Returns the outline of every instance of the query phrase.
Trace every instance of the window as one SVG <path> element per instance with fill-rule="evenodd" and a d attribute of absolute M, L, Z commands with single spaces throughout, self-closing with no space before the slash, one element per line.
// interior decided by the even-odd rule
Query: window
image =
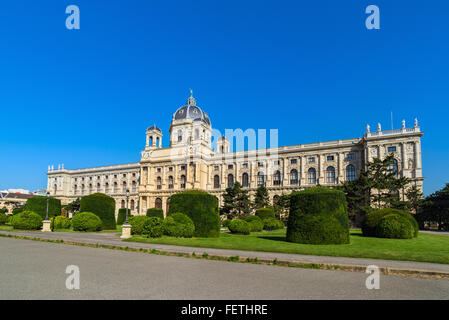
<path fill-rule="evenodd" d="M 155 203 L 155 207 L 161 209 L 162 207 L 162 199 L 160 198 L 156 198 Z"/>
<path fill-rule="evenodd" d="M 126 174 L 123 174 L 123 178 L 126 178 Z"/>
<path fill-rule="evenodd" d="M 234 185 L 234 176 L 231 174 L 229 174 L 228 177 L 228 187 L 233 187 Z"/>
<path fill-rule="evenodd" d="M 157 189 L 162 189 L 162 181 L 161 177 L 157 177 Z"/>
<path fill-rule="evenodd" d="M 135 177 L 137 175 L 134 173 L 133 172 L 132 177 Z M 107 176 L 106 177 L 107 179 Z"/>
<path fill-rule="evenodd" d="M 101 183 L 97 183 L 97 192 L 99 193 L 101 189 L 100 184 Z"/>
<path fill-rule="evenodd" d="M 264 163 L 262 162 L 258 162 L 258 167 L 263 167 L 264 165 Z"/>
<path fill-rule="evenodd" d="M 308 157 L 308 163 L 315 163 L 315 157 Z"/>
<path fill-rule="evenodd" d="M 336 182 L 335 173 L 335 168 L 331 166 L 326 169 L 326 182 L 332 184 Z"/>
<path fill-rule="evenodd" d="M 243 163 L 242 166 L 242 168 L 246 168 L 244 169 L 248 168 L 248 163 Z"/>
<path fill-rule="evenodd" d="M 182 130 L 178 130 L 178 142 L 181 142 L 182 140 Z"/>
<path fill-rule="evenodd" d="M 276 166 L 280 165 L 280 161 L 279 160 L 275 160 L 274 159 L 273 164 Z"/>
<path fill-rule="evenodd" d="M 105 185 L 105 192 L 106 194 L 109 193 L 110 189 L 109 191 L 109 185 L 107 182 Z"/>
<path fill-rule="evenodd" d="M 160 173 L 162 171 L 161 168 L 157 168 L 157 172 Z"/>
<path fill-rule="evenodd" d="M 294 169 L 290 171 L 290 184 L 292 185 L 294 185 L 298 184 L 298 173 L 296 169 Z"/>
<path fill-rule="evenodd" d="M 220 179 L 218 175 L 215 175 L 214 178 L 214 188 L 216 188 L 216 189 L 220 188 Z"/>
<path fill-rule="evenodd" d="M 75 185 L 74 188 L 74 193 L 76 196 L 77 192 L 77 185 Z"/>
<path fill-rule="evenodd" d="M 187 169 L 186 168 L 186 166 L 185 165 L 181 165 L 180 169 L 183 170 Z"/>
<path fill-rule="evenodd" d="M 293 164 L 297 164 L 297 159 L 290 159 L 290 164 L 295 165 Z"/>
<path fill-rule="evenodd" d="M 172 172 L 173 171 L 173 167 L 169 167 L 169 172 Z"/>
<path fill-rule="evenodd" d="M 316 172 L 315 168 L 310 168 L 308 171 L 307 178 L 308 176 L 308 184 L 316 184 Z"/>
<path fill-rule="evenodd" d="M 219 170 L 219 166 L 218 165 L 214 165 L 214 169 L 215 171 Z"/>
<path fill-rule="evenodd" d="M 228 165 L 228 169 L 233 169 L 233 165 L 231 164 L 232 165 Z"/>
<path fill-rule="evenodd" d="M 194 137 L 195 140 L 199 139 L 199 130 L 197 129 L 195 129 L 195 139 Z"/>
<path fill-rule="evenodd" d="M 184 189 L 186 188 L 186 179 L 185 175 L 181 175 L 181 188 Z"/>
<path fill-rule="evenodd" d="M 121 208 L 125 208 L 125 200 L 121 200 Z"/>
<path fill-rule="evenodd" d="M 118 192 L 118 186 L 117 182 L 114 182 L 113 192 L 116 193 Z"/>
<path fill-rule="evenodd" d="M 89 193 L 93 193 L 93 188 L 92 184 L 89 184 Z M 55 186 L 55 193 L 56 191 L 56 184 Z"/>
<path fill-rule="evenodd" d="M 389 154 L 390 153 L 395 153 L 396 151 L 396 146 L 391 146 L 387 148 Z"/>
<path fill-rule="evenodd" d="M 281 184 L 281 175 L 279 170 L 278 170 L 274 173 L 273 178 L 273 185 L 278 186 Z"/>
<path fill-rule="evenodd" d="M 122 192 L 125 193 L 126 191 L 126 186 L 127 186 L 126 182 L 123 182 Z"/>
<path fill-rule="evenodd" d="M 346 157 L 346 160 L 353 160 L 354 158 L 354 153 L 348 153 Z"/>
<path fill-rule="evenodd" d="M 136 181 L 133 181 L 132 184 L 132 192 L 136 192 L 137 190 L 137 185 Z"/>
<path fill-rule="evenodd" d="M 135 209 L 135 202 L 132 198 L 131 203 L 130 209 L 133 210 Z"/>
<path fill-rule="evenodd" d="M 393 173 L 394 173 L 395 176 L 398 177 L 398 163 L 396 159 L 394 159 L 392 163 L 388 165 L 388 170 Z"/>
<path fill-rule="evenodd" d="M 247 173 L 243 173 L 242 178 L 242 186 L 245 187 L 249 187 L 249 177 Z"/>
<path fill-rule="evenodd" d="M 257 185 L 260 186 L 265 185 L 264 174 L 263 172 L 258 172 L 257 177 Z"/>
<path fill-rule="evenodd" d="M 354 165 L 348 165 L 346 168 L 346 180 L 349 181 L 354 181 L 355 179 L 355 169 Z"/>
<path fill-rule="evenodd" d="M 169 176 L 168 180 L 169 182 L 169 189 L 173 189 L 174 185 L 173 178 L 173 176 Z"/>
<path fill-rule="evenodd" d="M 328 157 L 327 155 L 327 161 L 334 161 L 334 156 L 333 155 L 329 155 Z"/>

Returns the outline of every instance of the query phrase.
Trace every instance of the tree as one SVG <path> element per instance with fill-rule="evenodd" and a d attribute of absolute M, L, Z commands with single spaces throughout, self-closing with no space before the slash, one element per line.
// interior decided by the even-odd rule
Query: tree
<path fill-rule="evenodd" d="M 418 213 L 416 217 L 419 223 L 421 228 L 425 228 L 424 227 L 426 223 L 433 223 L 437 224 L 439 230 L 449 230 L 449 182 L 444 188 L 428 196 L 423 202 L 422 209 Z"/>
<path fill-rule="evenodd" d="M 419 210 L 422 206 L 424 201 L 423 198 L 423 193 L 415 186 L 413 186 L 407 190 L 405 194 L 407 198 L 408 202 L 408 204 L 407 209 L 411 212 L 418 213 Z"/>
<path fill-rule="evenodd" d="M 279 219 L 288 217 L 290 204 L 290 195 L 292 194 L 283 194 L 277 198 L 277 202 L 273 203 L 274 210 Z"/>
<path fill-rule="evenodd" d="M 254 208 L 257 209 L 269 206 L 270 204 L 269 198 L 268 191 L 265 186 L 262 185 L 257 188 L 254 201 Z"/>
<path fill-rule="evenodd" d="M 79 211 L 80 209 L 80 198 L 78 197 L 77 199 L 63 207 L 68 211 L 74 213 Z"/>
<path fill-rule="evenodd" d="M 229 219 L 235 218 L 237 216 L 240 218 L 244 216 L 248 215 L 251 209 L 251 203 L 248 191 L 243 189 L 239 182 L 235 182 L 232 187 L 228 187 L 223 195 L 223 205 L 220 210 L 220 214 L 225 215 Z"/>

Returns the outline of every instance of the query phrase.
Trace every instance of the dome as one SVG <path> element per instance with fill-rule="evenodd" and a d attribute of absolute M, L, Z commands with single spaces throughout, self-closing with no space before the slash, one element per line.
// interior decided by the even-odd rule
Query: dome
<path fill-rule="evenodd" d="M 156 126 L 152 126 L 148 128 L 147 127 L 147 131 L 157 131 L 162 132 L 161 129 Z"/>
<path fill-rule="evenodd" d="M 190 96 L 187 101 L 187 105 L 180 107 L 174 114 L 174 120 L 177 120 L 190 119 L 194 121 L 202 121 L 208 125 L 210 126 L 211 125 L 210 120 L 208 116 L 201 108 L 196 105 L 196 101 L 191 92 L 191 96 Z"/>

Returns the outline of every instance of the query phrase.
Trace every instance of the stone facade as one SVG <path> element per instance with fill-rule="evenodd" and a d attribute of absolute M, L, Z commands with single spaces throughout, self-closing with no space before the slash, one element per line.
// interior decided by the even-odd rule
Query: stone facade
<path fill-rule="evenodd" d="M 398 174 L 412 179 L 414 185 L 422 190 L 421 131 L 416 119 L 414 127 L 406 128 L 404 120 L 401 129 L 382 131 L 379 123 L 377 131 L 371 133 L 369 125 L 363 137 L 350 139 L 235 152 L 230 152 L 230 142 L 224 137 L 218 138 L 216 151 L 212 149 L 213 130 L 208 115 L 196 105 L 196 101 L 191 94 L 186 105 L 180 108 L 173 114 L 169 135 L 170 147 L 162 148 L 162 131 L 154 125 L 146 130 L 146 144 L 139 163 L 71 170 L 59 166 L 57 170 L 49 166 L 47 188 L 51 195 L 61 199 L 63 203 L 67 203 L 81 196 L 101 191 L 115 198 L 117 210 L 125 205 L 125 190 L 130 190 L 129 206 L 133 215 L 144 214 L 149 207 L 160 207 L 166 212 L 169 206 L 169 199 L 172 194 L 186 190 L 193 189 L 206 191 L 217 196 L 222 205 L 222 194 L 228 186 L 238 181 L 253 194 L 259 185 L 266 185 L 272 201 L 279 195 L 306 188 L 318 184 L 325 186 L 335 186 L 347 180 L 355 179 L 367 161 L 393 153 L 397 161 Z"/>

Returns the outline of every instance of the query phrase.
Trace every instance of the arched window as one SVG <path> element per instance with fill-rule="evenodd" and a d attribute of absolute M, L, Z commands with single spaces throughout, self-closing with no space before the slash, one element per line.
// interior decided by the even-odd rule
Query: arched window
<path fill-rule="evenodd" d="M 194 138 L 195 136 L 195 140 L 199 139 L 199 129 L 195 129 L 195 135 Z"/>
<path fill-rule="evenodd" d="M 335 172 L 335 168 L 331 166 L 329 166 L 326 170 L 326 182 L 329 183 L 334 184 L 336 181 Z"/>
<path fill-rule="evenodd" d="M 308 176 L 307 174 L 308 180 L 308 184 L 316 184 L 317 180 L 316 182 L 316 172 L 315 168 L 310 168 L 308 171 Z"/>
<path fill-rule="evenodd" d="M 346 167 L 346 180 L 349 181 L 354 181 L 355 179 L 355 169 L 354 165 L 351 164 Z"/>
<path fill-rule="evenodd" d="M 89 193 L 93 193 L 93 188 L 92 184 L 89 184 Z M 55 186 L 55 193 L 56 191 L 56 184 Z"/>
<path fill-rule="evenodd" d="M 83 184 L 81 188 L 81 194 L 84 194 L 85 190 L 85 185 Z"/>
<path fill-rule="evenodd" d="M 234 178 L 233 174 L 229 174 L 228 177 L 228 187 L 233 187 L 234 183 Z"/>
<path fill-rule="evenodd" d="M 248 173 L 243 173 L 242 178 L 242 186 L 245 187 L 249 187 L 249 178 Z"/>
<path fill-rule="evenodd" d="M 127 186 L 126 182 L 123 182 L 122 191 L 124 193 L 126 193 L 126 186 Z"/>
<path fill-rule="evenodd" d="M 277 186 L 281 184 L 281 175 L 279 170 L 278 170 L 274 173 L 273 178 L 273 185 L 276 185 Z"/>
<path fill-rule="evenodd" d="M 156 139 L 156 146 L 159 147 L 160 138 L 158 136 Z"/>
<path fill-rule="evenodd" d="M 393 173 L 394 173 L 395 176 L 398 177 L 398 172 L 399 174 L 398 167 L 398 162 L 395 158 L 392 163 L 388 165 L 388 170 Z"/>
<path fill-rule="evenodd" d="M 174 185 L 173 176 L 169 176 L 168 181 L 169 185 L 169 189 L 173 189 Z"/>
<path fill-rule="evenodd" d="M 181 142 L 182 140 L 182 130 L 178 130 L 178 142 Z"/>
<path fill-rule="evenodd" d="M 76 196 L 77 192 L 77 185 L 74 185 L 74 193 Z"/>
<path fill-rule="evenodd" d="M 170 205 L 170 198 L 168 198 L 166 204 L 166 213 L 168 213 Z"/>
<path fill-rule="evenodd" d="M 114 182 L 114 187 L 113 192 L 116 193 L 118 192 L 118 186 L 117 182 Z"/>
<path fill-rule="evenodd" d="M 151 135 L 149 138 L 149 145 L 152 146 L 153 142 L 153 138 Z"/>
<path fill-rule="evenodd" d="M 290 172 L 290 184 L 293 185 L 294 185 L 298 184 L 298 173 L 296 169 L 292 169 Z"/>
<path fill-rule="evenodd" d="M 155 207 L 158 208 L 162 208 L 162 199 L 160 198 L 156 198 L 155 203 Z"/>
<path fill-rule="evenodd" d="M 135 202 L 132 198 L 130 206 L 130 210 L 134 210 L 135 208 Z"/>
<path fill-rule="evenodd" d="M 125 200 L 121 200 L 121 208 L 125 208 Z"/>
<path fill-rule="evenodd" d="M 186 188 L 186 177 L 185 175 L 181 175 L 181 188 L 184 189 Z"/>
<path fill-rule="evenodd" d="M 218 175 L 215 175 L 214 178 L 214 188 L 220 188 L 220 179 Z"/>
<path fill-rule="evenodd" d="M 162 189 L 162 181 L 161 177 L 157 177 L 157 189 Z"/>
<path fill-rule="evenodd" d="M 264 174 L 263 172 L 258 172 L 257 177 L 257 185 L 260 186 L 265 185 L 265 181 Z"/>
<path fill-rule="evenodd" d="M 97 192 L 99 193 L 101 189 L 100 184 L 101 183 L 97 183 Z"/>
<path fill-rule="evenodd" d="M 137 186 L 136 181 L 133 181 L 132 184 L 132 192 L 136 192 L 137 190 Z"/>
<path fill-rule="evenodd" d="M 107 182 L 105 185 L 105 193 L 109 193 L 110 189 L 109 191 L 109 185 Z"/>

